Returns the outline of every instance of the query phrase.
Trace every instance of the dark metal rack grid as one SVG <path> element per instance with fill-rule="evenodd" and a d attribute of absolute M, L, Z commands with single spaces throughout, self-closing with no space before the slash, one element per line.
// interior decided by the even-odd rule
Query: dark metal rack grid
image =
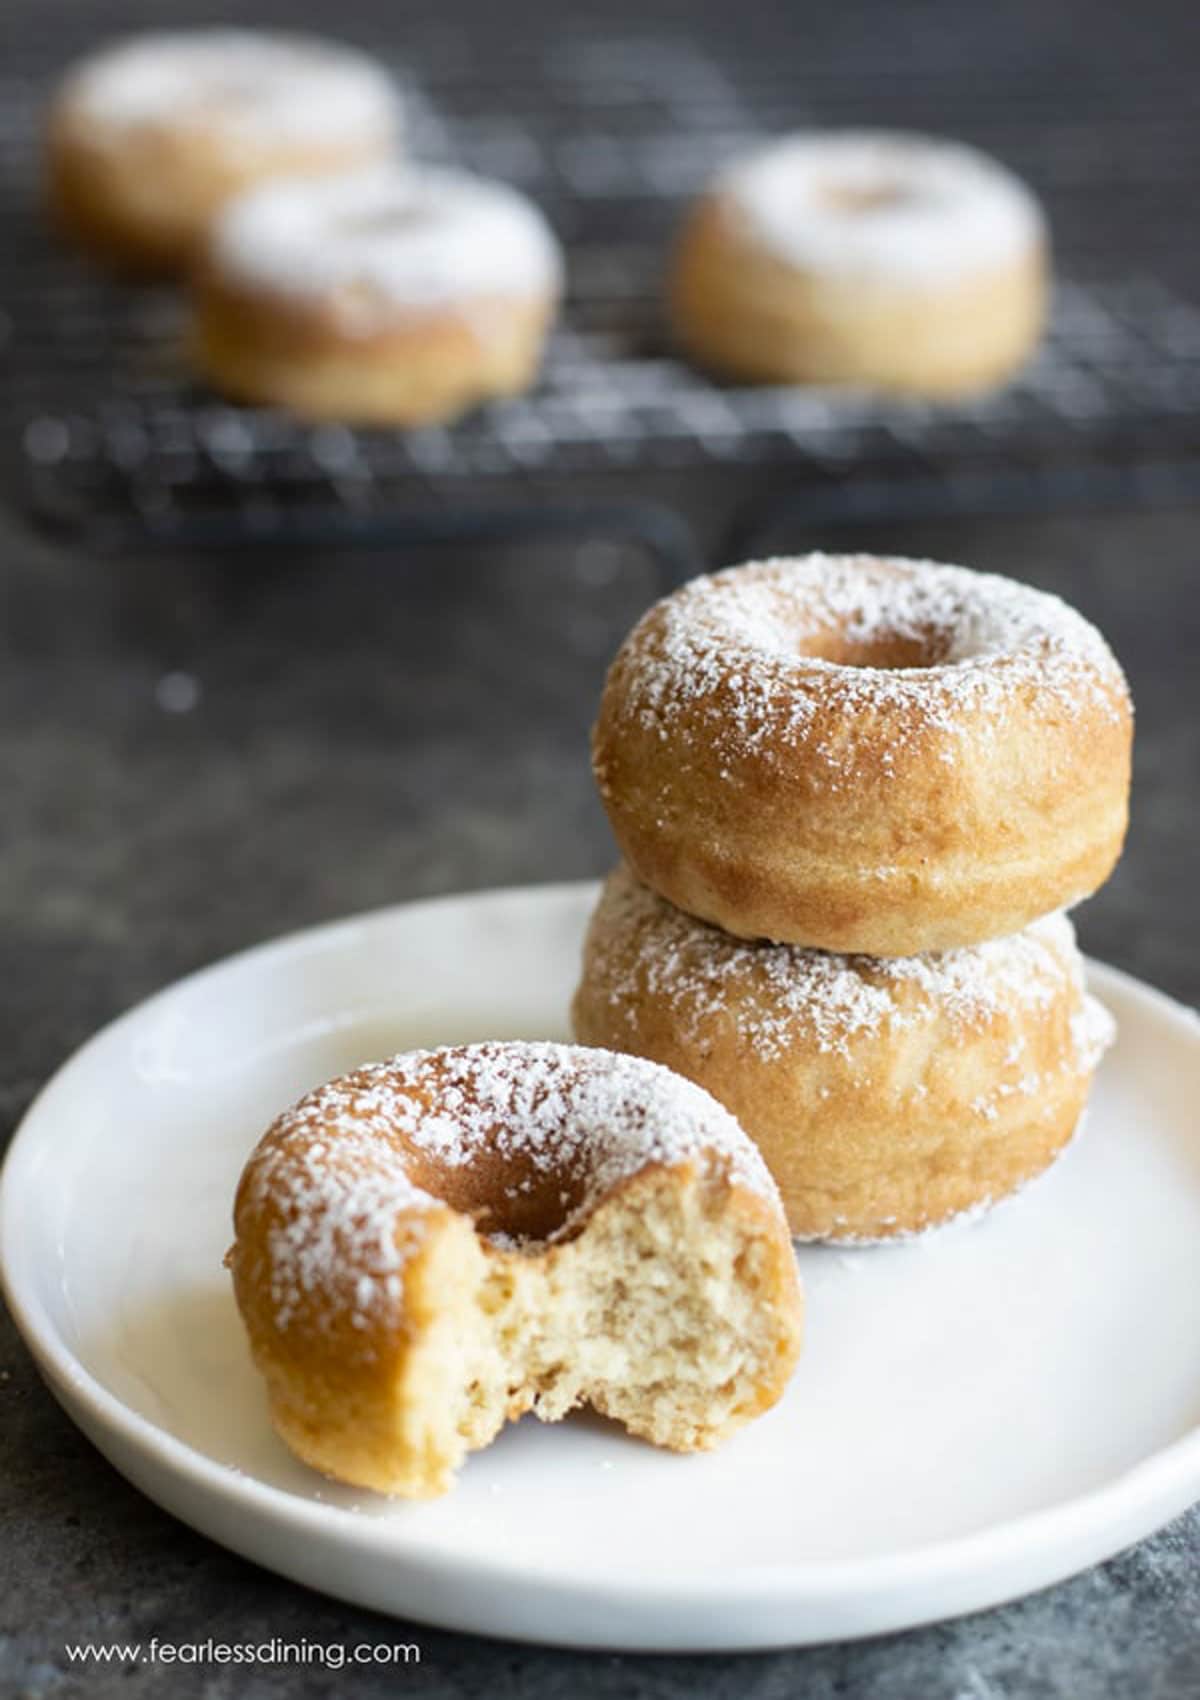
<path fill-rule="evenodd" d="M 773 467 L 814 520 L 1107 500 L 1117 481 L 1124 496 L 1192 497 L 1200 483 L 1200 314 L 1189 278 L 1170 266 L 1179 233 L 1162 189 L 1183 186 L 1200 130 L 1157 99 L 1145 114 L 1097 102 L 1087 124 L 1063 122 L 1061 83 L 991 112 L 977 101 L 923 106 L 921 85 L 891 86 L 884 111 L 936 110 L 938 125 L 993 146 L 1046 191 L 1061 252 L 1050 334 L 1017 382 L 986 398 L 944 406 L 811 390 L 720 387 L 672 355 L 661 316 L 661 278 L 680 206 L 721 160 L 791 122 L 862 120 L 880 107 L 880 71 L 817 80 L 803 103 L 785 78 L 733 70 L 681 40 L 590 40 L 522 56 L 485 81 L 462 53 L 411 65 L 406 74 L 412 152 L 508 177 L 540 201 L 569 247 L 570 295 L 538 386 L 529 396 L 492 404 L 452 427 L 396 432 L 305 426 L 278 413 L 229 406 L 191 384 L 184 359 L 185 303 L 172 289 L 135 289 L 106 280 L 46 236 L 34 194 L 39 91 L 18 66 L 0 104 L 0 167 L 11 211 L 0 261 L 0 407 L 26 497 L 41 520 L 86 531 L 97 543 L 140 536 L 228 541 L 343 533 L 374 541 L 453 530 L 511 535 L 529 524 L 613 523 L 670 552 L 685 548 L 664 511 L 621 499 L 621 479 L 611 478 L 612 499 L 575 510 L 571 477 L 746 464 Z M 1109 173 L 1107 218 L 1087 203 L 1105 147 L 1118 157 L 1123 170 Z M 1155 275 L 1128 271 L 1129 252 L 1154 267 Z M 756 514 L 742 514 L 738 530 L 753 533 Z"/>

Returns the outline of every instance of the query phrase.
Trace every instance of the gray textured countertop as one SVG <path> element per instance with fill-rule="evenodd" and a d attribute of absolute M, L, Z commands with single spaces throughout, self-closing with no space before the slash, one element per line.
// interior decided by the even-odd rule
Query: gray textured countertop
<path fill-rule="evenodd" d="M 8 1132 L 42 1080 L 95 1027 L 178 974 L 255 940 L 356 909 L 435 892 L 600 873 L 612 853 L 587 770 L 585 732 L 606 657 L 656 588 L 647 561 L 608 543 L 414 558 L 93 562 L 4 528 L 0 530 L 0 777 L 4 797 L 0 873 L 0 1119 Z M 394 1642 L 396 1625 L 304 1591 L 220 1550 L 143 1500 L 76 1432 L 45 1391 L 6 1317 L 0 1331 L 0 1693 L 22 1695 L 335 1694 L 347 1679 L 288 1670 L 67 1669 L 64 1642 L 203 1638 Z M 967 1620 L 870 1643 L 758 1656 L 653 1659 L 562 1654 L 406 1627 L 399 1638 L 420 1643 L 421 1668 L 355 1671 L 355 1693 L 436 1696 L 705 1696 L 707 1700 L 866 1700 L 1036 1699 L 1191 1700 L 1200 1690 L 1200 1512 L 1113 1562 L 1028 1601 Z M 1085 946 L 1190 1002 L 1200 1001 L 1200 910 L 1196 894 L 1200 514 L 924 526 L 858 540 L 1016 572 L 1065 592 L 1103 625 L 1127 664 L 1139 708 L 1134 824 L 1119 874 L 1079 916 Z"/>

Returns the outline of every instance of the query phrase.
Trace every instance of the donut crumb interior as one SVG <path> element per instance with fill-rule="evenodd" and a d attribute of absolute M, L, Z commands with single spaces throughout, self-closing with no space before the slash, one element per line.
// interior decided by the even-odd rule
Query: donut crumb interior
<path fill-rule="evenodd" d="M 777 1244 L 754 1212 L 737 1209 L 725 1176 L 694 1164 L 650 1169 L 603 1200 L 574 1240 L 533 1249 L 488 1244 L 460 1213 L 448 1213 L 431 1229 L 421 1254 L 410 1263 L 407 1298 L 408 1337 L 390 1365 L 381 1365 L 374 1398 L 347 1404 L 342 1388 L 307 1386 L 301 1406 L 290 1403 L 288 1386 L 272 1379 L 275 1423 L 298 1454 L 330 1473 L 391 1494 L 425 1498 L 446 1492 L 468 1453 L 491 1442 L 507 1421 L 528 1411 L 551 1423 L 582 1405 L 619 1421 L 633 1434 L 680 1452 L 709 1449 L 774 1401 L 781 1365 L 797 1350 L 797 1319 L 774 1301 L 780 1279 Z"/>

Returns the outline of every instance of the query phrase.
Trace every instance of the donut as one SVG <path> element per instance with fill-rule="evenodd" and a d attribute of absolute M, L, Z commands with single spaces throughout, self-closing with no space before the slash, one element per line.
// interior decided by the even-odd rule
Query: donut
<path fill-rule="evenodd" d="M 468 1452 L 488 1444 L 508 1420 L 528 1411 L 553 1422 L 584 1403 L 657 1445 L 683 1451 L 710 1448 L 779 1399 L 799 1353 L 802 1313 L 800 1286 L 778 1194 L 756 1149 L 729 1114 L 696 1086 L 640 1059 L 551 1043 L 505 1042 L 414 1052 L 362 1068 L 317 1089 L 275 1120 L 243 1170 L 234 1206 L 235 1242 L 227 1258 L 255 1363 L 265 1378 L 274 1426 L 297 1456 L 331 1476 L 387 1494 L 426 1498 L 446 1491 Z"/>
<path fill-rule="evenodd" d="M 1133 713 L 1122 672 L 1096 628 L 1059 599 L 1023 584 L 959 567 L 896 558 L 813 555 L 754 563 L 696 579 L 653 607 L 624 642 L 608 674 L 593 735 L 594 774 L 618 844 L 638 877 L 670 902 L 739 936 L 887 957 L 956 948 L 1020 930 L 1035 917 L 1084 899 L 1104 881 L 1120 853 L 1127 819 Z"/>
<path fill-rule="evenodd" d="M 792 945 L 746 944 L 670 906 L 621 868 L 608 879 L 590 924 L 572 1017 L 576 1038 L 661 1062 L 704 1088 L 725 1105 L 757 1143 L 779 1186 L 794 1236 L 864 1243 L 918 1233 L 1006 1198 L 1048 1167 L 1071 1139 L 1084 1107 L 1092 1072 L 1113 1034 L 1111 1018 L 1086 992 L 1071 923 L 1059 912 L 1014 935 L 947 953 L 886 959 L 830 954 Z"/>
<path fill-rule="evenodd" d="M 999 383 L 1024 361 L 1036 344 L 1044 320 L 1048 270 L 1045 225 L 1034 196 L 1000 164 L 967 146 L 914 134 L 848 131 L 792 134 L 723 171 L 696 203 L 679 240 L 670 286 L 671 316 L 679 342 L 700 363 L 732 378 L 757 382 L 867 386 L 939 397 Z"/>
<path fill-rule="evenodd" d="M 70 70 L 51 105 L 48 129 L 48 188 L 52 207 L 63 227 L 99 255 L 132 270 L 178 271 L 190 263 L 217 209 L 232 195 L 266 178 L 286 174 L 312 176 L 364 167 L 388 157 L 397 142 L 399 103 L 389 76 L 371 58 L 349 47 L 305 36 L 224 28 L 136 36 L 109 47 Z"/>
<path fill-rule="evenodd" d="M 234 399 L 280 405 L 304 417 L 411 426 L 450 418 L 485 398 L 517 393 L 532 383 L 561 286 L 560 250 L 533 204 L 506 186 L 457 172 L 384 168 L 318 183 L 276 182 L 251 191 L 227 207 L 218 220 L 197 279 L 196 352 L 202 374 Z"/>

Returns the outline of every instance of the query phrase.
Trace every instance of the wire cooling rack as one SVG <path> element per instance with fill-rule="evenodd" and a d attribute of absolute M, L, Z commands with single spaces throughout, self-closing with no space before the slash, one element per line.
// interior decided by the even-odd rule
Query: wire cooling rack
<path fill-rule="evenodd" d="M 38 87 L 19 71 L 0 93 L 0 173 L 11 211 L 0 263 L 0 414 L 26 499 L 41 521 L 85 532 L 98 544 L 141 537 L 232 541 L 342 533 L 374 541 L 450 530 L 510 536 L 534 524 L 628 527 L 666 553 L 686 554 L 686 536 L 671 514 L 625 494 L 648 471 L 750 466 L 776 470 L 786 499 L 819 521 L 1108 500 L 1112 494 L 1186 500 L 1200 493 L 1200 310 L 1178 265 L 1179 235 L 1163 185 L 1186 188 L 1187 135 L 1162 134 L 1163 115 L 1119 112 L 1124 176 L 1109 174 L 1109 207 L 1090 206 L 1104 117 L 1064 126 L 1061 87 L 992 114 L 942 95 L 936 123 L 999 151 L 1046 193 L 1061 248 L 1052 322 L 1041 351 L 1014 383 L 991 396 L 949 406 L 807 389 L 721 387 L 672 353 L 660 306 L 664 266 L 682 205 L 721 161 L 790 123 L 861 121 L 882 106 L 893 122 L 931 121 L 918 86 L 881 94 L 878 71 L 827 77 L 798 101 L 795 88 L 761 70 L 731 67 L 684 41 L 656 39 L 553 41 L 484 75 L 468 53 L 412 58 L 403 71 L 414 153 L 507 177 L 540 201 L 569 248 L 570 294 L 535 391 L 485 407 L 454 426 L 396 432 L 303 425 L 277 412 L 229 406 L 191 381 L 186 362 L 186 303 L 176 291 L 117 285 L 53 244 L 35 201 Z M 765 485 L 756 478 L 755 507 L 739 516 L 739 531 L 753 534 Z M 593 494 L 586 509 L 571 499 L 582 474 Z"/>

